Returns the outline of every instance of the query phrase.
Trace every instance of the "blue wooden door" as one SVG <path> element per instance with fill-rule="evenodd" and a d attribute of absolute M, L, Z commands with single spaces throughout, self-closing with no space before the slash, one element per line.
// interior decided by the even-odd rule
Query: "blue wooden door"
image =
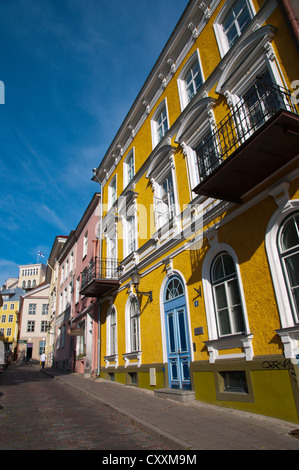
<path fill-rule="evenodd" d="M 169 384 L 170 388 L 190 389 L 191 385 L 190 378 L 190 343 L 189 339 L 185 296 L 183 283 L 176 275 L 168 281 L 165 291 L 164 300 L 164 306 L 166 326 L 166 333 L 169 375 Z"/>

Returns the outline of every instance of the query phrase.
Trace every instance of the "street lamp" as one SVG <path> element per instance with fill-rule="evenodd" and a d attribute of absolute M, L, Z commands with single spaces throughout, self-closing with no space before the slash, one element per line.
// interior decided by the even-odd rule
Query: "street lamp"
<path fill-rule="evenodd" d="M 140 292 L 138 289 L 138 287 L 140 283 L 141 278 L 141 274 L 138 272 L 136 267 L 135 267 L 132 273 L 132 282 L 135 288 L 135 290 L 136 294 L 147 295 L 145 296 L 149 297 L 149 301 L 152 302 L 153 298 L 152 297 L 152 291 L 144 292 Z"/>

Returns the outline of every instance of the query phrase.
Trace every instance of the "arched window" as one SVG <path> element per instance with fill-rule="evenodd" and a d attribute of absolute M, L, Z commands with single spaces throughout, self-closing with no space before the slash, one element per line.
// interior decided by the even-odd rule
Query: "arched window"
<path fill-rule="evenodd" d="M 109 324 L 110 330 L 110 349 L 109 354 L 111 355 L 115 355 L 116 353 L 116 310 L 114 306 L 112 306 L 110 313 L 110 320 Z"/>
<path fill-rule="evenodd" d="M 184 294 L 184 288 L 182 282 L 179 278 L 175 277 L 169 281 L 169 282 L 166 287 L 165 294 L 165 301 L 175 300 L 174 299 Z"/>
<path fill-rule="evenodd" d="M 140 350 L 140 331 L 139 322 L 140 312 L 139 305 L 137 297 L 133 297 L 130 304 L 130 309 L 129 313 L 130 317 L 130 348 L 131 352 L 135 352 Z"/>
<path fill-rule="evenodd" d="M 211 278 L 218 331 L 219 336 L 231 335 L 245 332 L 244 316 L 240 294 L 238 279 L 235 264 L 232 258 L 228 253 L 222 252 L 214 260 L 211 267 Z"/>
<path fill-rule="evenodd" d="M 299 213 L 294 213 L 284 220 L 278 233 L 278 246 L 287 289 L 294 317 L 296 323 L 299 322 Z"/>

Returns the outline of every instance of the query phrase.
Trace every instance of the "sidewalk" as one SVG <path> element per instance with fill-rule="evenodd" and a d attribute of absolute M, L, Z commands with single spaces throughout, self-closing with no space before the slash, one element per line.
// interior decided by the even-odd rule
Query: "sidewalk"
<path fill-rule="evenodd" d="M 132 387 L 101 379 L 86 378 L 80 374 L 63 372 L 56 369 L 46 368 L 42 372 L 65 384 L 75 388 L 113 410 L 130 418 L 132 423 L 137 425 L 146 431 L 162 437 L 175 449 L 180 450 L 299 450 L 299 439 L 290 435 L 291 431 L 299 428 L 296 424 L 236 410 L 226 409 L 196 401 L 182 403 L 166 398 L 157 397 L 153 391 Z"/>

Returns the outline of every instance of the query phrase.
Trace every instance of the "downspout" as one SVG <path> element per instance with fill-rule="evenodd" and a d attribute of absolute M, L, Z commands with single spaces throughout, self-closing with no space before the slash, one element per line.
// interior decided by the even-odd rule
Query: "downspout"
<path fill-rule="evenodd" d="M 291 33 L 295 39 L 296 47 L 299 54 L 299 24 L 298 19 L 295 14 L 292 6 L 290 2 L 290 0 L 280 0 L 282 1 L 278 2 L 289 25 L 291 30 Z"/>
<path fill-rule="evenodd" d="M 100 181 L 97 175 L 96 168 L 93 169 L 94 176 L 100 185 L 100 217 L 99 236 L 98 241 L 99 239 L 99 258 L 101 264 L 102 252 L 102 242 L 103 210 L 103 203 L 102 196 L 103 182 Z M 97 299 L 98 303 L 98 340 L 97 369 L 97 375 L 99 378 L 100 374 L 100 370 L 101 366 L 100 362 L 101 356 L 100 358 L 101 350 L 101 330 L 100 311 L 100 307 L 99 298 Z"/>

